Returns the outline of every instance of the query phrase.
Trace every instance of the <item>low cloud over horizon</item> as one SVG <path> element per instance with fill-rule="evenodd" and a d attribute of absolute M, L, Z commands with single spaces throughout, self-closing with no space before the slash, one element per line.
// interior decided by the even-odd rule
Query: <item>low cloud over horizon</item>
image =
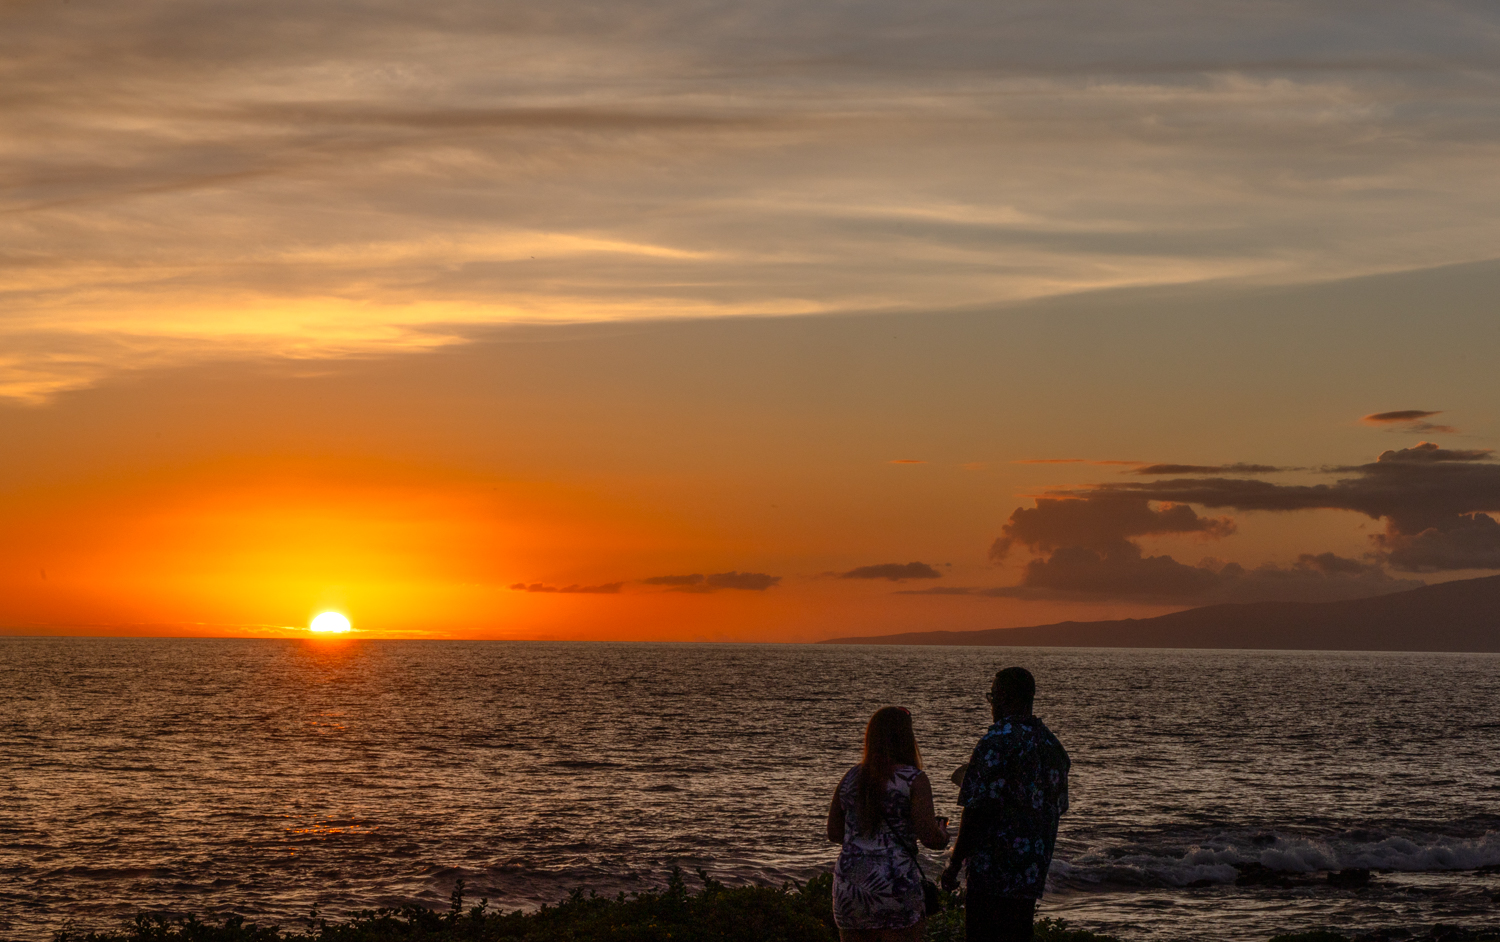
<path fill-rule="evenodd" d="M 1385 532 L 1371 538 L 1375 555 L 1394 569 L 1410 572 L 1500 568 L 1500 524 L 1487 513 L 1500 511 L 1500 463 L 1494 462 L 1489 449 L 1447 449 L 1426 441 L 1413 447 L 1383 451 L 1374 462 L 1334 469 L 1338 473 L 1353 473 L 1331 484 L 1283 485 L 1252 479 L 1178 479 L 1149 483 L 1107 483 L 1071 493 L 1086 500 L 1127 495 L 1150 500 L 1241 510 L 1289 511 L 1315 509 L 1345 509 L 1385 522 Z"/>
<path fill-rule="evenodd" d="M 668 591 L 706 593 L 721 589 L 749 591 L 764 591 L 780 584 L 781 577 L 763 573 L 731 571 L 706 575 L 699 573 L 683 575 L 668 575 L 651 577 L 640 580 L 643 584 L 667 587 Z"/>
<path fill-rule="evenodd" d="M 902 563 L 890 563 L 861 566 L 839 574 L 839 578 L 845 579 L 901 581 L 909 579 L 934 579 L 941 578 L 941 573 L 928 564 L 920 562 Z"/>
<path fill-rule="evenodd" d="M 1260 602 L 1323 602 L 1349 600 L 1422 587 L 1421 580 L 1395 578 L 1373 565 L 1327 553 L 1302 553 L 1292 565 L 1284 567 L 1268 563 L 1252 568 L 1211 559 L 1191 567 L 1166 556 L 1144 557 L 1137 551 L 1113 558 L 1074 549 L 1061 551 L 1033 570 L 1029 563 L 1020 585 L 980 587 L 935 587 L 919 590 L 898 590 L 903 595 L 969 596 L 1037 601 L 1126 600 L 1178 606 Z"/>
<path fill-rule="evenodd" d="M 1208 542 L 1224 539 L 1237 531 L 1232 518 L 1199 516 L 1187 503 L 1159 503 L 1132 494 L 1092 493 L 1085 497 L 1037 498 L 1035 508 L 1016 508 L 990 550 L 991 561 L 1003 564 L 1016 548 L 1028 549 L 1034 556 L 1024 564 L 1020 584 L 979 590 L 974 593 L 995 597 L 1044 600 L 1112 598 L 1170 603 L 1281 600 L 1320 601 L 1352 598 L 1419 584 L 1393 581 L 1381 568 L 1326 553 L 1302 553 L 1294 565 L 1284 568 L 1268 564 L 1252 569 L 1210 558 L 1194 566 L 1165 555 L 1146 556 L 1138 540 L 1147 536 L 1189 535 Z"/>
<path fill-rule="evenodd" d="M 539 583 L 515 583 L 510 586 L 511 590 L 533 593 L 588 594 L 620 594 L 624 582 L 614 582 L 597 585 L 585 585 L 573 584 L 560 587 Z"/>
<path fill-rule="evenodd" d="M 1106 483 L 1062 489 L 1014 511 L 990 549 L 991 560 L 1003 565 L 1017 548 L 1031 552 L 1016 586 L 975 589 L 966 593 L 1016 598 L 1130 598 L 1185 602 L 1285 599 L 1312 600 L 1349 598 L 1422 584 L 1386 572 L 1429 573 L 1476 569 L 1500 569 L 1500 524 L 1487 513 L 1500 510 L 1500 467 L 1488 449 L 1448 449 L 1424 441 L 1413 447 L 1383 451 L 1373 463 L 1332 469 L 1331 473 L 1352 474 L 1331 484 L 1289 485 L 1248 478 L 1188 477 L 1152 482 Z M 1244 511 L 1350 510 L 1385 523 L 1384 532 L 1371 536 L 1367 562 L 1327 553 L 1302 553 L 1290 568 L 1266 565 L 1254 568 L 1208 559 L 1195 566 L 1166 555 L 1145 555 L 1138 539 L 1150 536 L 1187 536 L 1214 542 L 1230 536 L 1237 530 L 1233 518 L 1200 516 L 1193 506 Z M 1219 466 L 1165 466 L 1217 473 Z M 959 590 L 947 589 L 930 594 L 967 594 Z"/>

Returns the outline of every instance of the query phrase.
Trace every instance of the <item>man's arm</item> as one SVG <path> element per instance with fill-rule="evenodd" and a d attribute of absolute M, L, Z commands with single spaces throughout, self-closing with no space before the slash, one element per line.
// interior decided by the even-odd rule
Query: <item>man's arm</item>
<path fill-rule="evenodd" d="M 961 816 L 958 836 L 948 863 L 941 877 L 941 883 L 944 889 L 951 891 L 958 886 L 958 875 L 965 860 L 976 848 L 981 839 L 980 835 L 990 826 L 993 816 L 998 811 L 996 802 L 980 800 L 972 803 L 964 808 Z"/>

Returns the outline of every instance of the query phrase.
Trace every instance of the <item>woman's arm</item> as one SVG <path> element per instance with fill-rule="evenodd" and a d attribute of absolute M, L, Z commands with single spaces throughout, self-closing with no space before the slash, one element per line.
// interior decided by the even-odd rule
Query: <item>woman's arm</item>
<path fill-rule="evenodd" d="M 927 776 L 924 772 L 918 774 L 912 781 L 910 793 L 914 829 L 918 838 L 929 848 L 939 850 L 947 846 L 949 839 L 949 833 L 945 824 L 937 820 L 935 815 L 932 788 Z"/>
<path fill-rule="evenodd" d="M 828 814 L 827 825 L 827 837 L 830 842 L 839 844 L 843 843 L 845 827 L 845 814 L 836 789 Z"/>

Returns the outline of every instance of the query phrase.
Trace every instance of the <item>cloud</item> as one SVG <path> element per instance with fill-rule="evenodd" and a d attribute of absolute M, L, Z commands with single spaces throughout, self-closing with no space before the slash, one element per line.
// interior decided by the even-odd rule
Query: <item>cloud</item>
<path fill-rule="evenodd" d="M 1405 423 L 1426 418 L 1440 414 L 1440 411 L 1414 410 L 1398 410 L 1367 415 L 1362 418 L 1363 423 L 1380 425 L 1394 423 Z"/>
<path fill-rule="evenodd" d="M 1096 460 L 1076 458 L 1048 458 L 1044 459 L 1021 459 L 1011 462 L 1015 464 L 1085 464 L 1101 466 L 1136 466 L 1144 463 L 1139 461 L 1129 460 Z"/>
<path fill-rule="evenodd" d="M 652 577 L 640 580 L 642 584 L 667 587 L 668 591 L 696 594 L 707 594 L 721 589 L 755 591 L 763 591 L 779 584 L 781 577 L 760 573 L 730 571 L 705 575 L 697 573 L 682 575 L 668 575 Z"/>
<path fill-rule="evenodd" d="M 840 574 L 839 579 L 863 579 L 867 580 L 880 579 L 891 581 L 900 581 L 908 579 L 932 579 L 941 578 L 941 574 L 930 565 L 920 562 L 910 562 L 905 564 L 891 563 L 862 566 Z"/>
<path fill-rule="evenodd" d="M 560 587 L 537 583 L 515 583 L 509 586 L 513 590 L 534 593 L 585 594 L 619 594 L 624 582 L 614 582 L 605 584 L 584 586 L 576 584 Z"/>
<path fill-rule="evenodd" d="M 1378 571 L 1379 567 L 1348 558 L 1338 556 L 1330 552 L 1317 554 L 1306 553 L 1300 554 L 1296 567 L 1298 569 L 1322 573 L 1328 575 L 1357 575 Z"/>
<path fill-rule="evenodd" d="M 1164 503 L 1154 508 L 1149 500 L 1130 495 L 1103 494 L 1064 498 L 1037 498 L 1035 508 L 1016 508 L 989 551 L 992 561 L 1003 562 L 1018 545 L 1038 555 L 1026 563 L 1018 586 L 985 590 L 983 594 L 1023 598 L 1116 598 L 1150 600 L 1183 600 L 1201 597 L 1223 580 L 1216 571 L 1181 564 L 1169 556 L 1146 556 L 1133 538 L 1150 535 L 1195 534 L 1212 540 L 1231 535 L 1236 527 L 1229 517 L 1202 517 L 1184 503 Z"/>
<path fill-rule="evenodd" d="M 1031 560 L 1025 566 L 1020 584 L 1013 593 L 1016 598 L 1056 598 L 1089 597 L 1159 599 L 1192 599 L 1203 595 L 1218 582 L 1218 573 L 1179 563 L 1169 556 L 1145 556 L 1136 544 L 1121 541 L 1120 545 L 1101 550 L 1079 546 L 1062 546 L 1055 549 L 1048 556 Z"/>
<path fill-rule="evenodd" d="M 701 585 L 704 581 L 704 575 L 697 573 L 685 575 L 668 575 L 651 577 L 640 580 L 643 584 L 676 587 Z"/>
<path fill-rule="evenodd" d="M 1489 450 L 1452 450 L 1424 441 L 1413 447 L 1384 451 L 1373 463 L 1333 469 L 1334 473 L 1350 474 L 1330 484 L 1288 485 L 1241 478 L 1182 478 L 1145 483 L 1109 483 L 1061 492 L 1077 499 L 1122 497 L 1237 510 L 1288 511 L 1330 509 L 1350 510 L 1386 522 L 1385 533 L 1373 538 L 1375 550 L 1394 569 L 1413 572 L 1500 568 L 1500 528 L 1486 513 L 1500 511 L 1500 467 Z"/>
<path fill-rule="evenodd" d="M 972 595 L 981 593 L 986 590 L 970 587 L 960 587 L 936 586 L 918 590 L 899 590 L 894 594 L 903 595 L 956 596 L 963 595 Z"/>
<path fill-rule="evenodd" d="M 893 459 L 887 463 L 894 464 L 899 464 L 903 465 L 910 464 L 925 464 L 929 462 L 919 459 Z"/>
<path fill-rule="evenodd" d="M 1420 583 L 1393 579 L 1383 567 L 1411 573 L 1471 569 L 1500 569 L 1500 523 L 1485 513 L 1500 510 L 1500 467 L 1488 449 L 1447 449 L 1428 441 L 1382 452 L 1373 463 L 1331 470 L 1348 476 L 1329 484 L 1291 485 L 1236 477 L 1184 477 L 1148 482 L 1109 483 L 1056 491 L 1030 508 L 1016 508 L 991 548 L 991 559 L 1002 563 L 1017 546 L 1027 548 L 1035 557 L 1025 563 L 1018 585 L 977 590 L 977 594 L 1022 598 L 1103 598 L 1203 602 L 1269 598 L 1318 600 L 1373 594 Z M 1232 518 L 1201 516 L 1193 506 L 1249 511 L 1351 510 L 1385 522 L 1385 532 L 1372 537 L 1372 564 L 1327 553 L 1301 555 L 1291 567 L 1264 566 L 1253 569 L 1209 560 L 1194 566 L 1165 555 L 1146 555 L 1136 538 L 1150 535 L 1193 534 L 1216 539 L 1235 532 Z M 1253 472 L 1276 469 L 1259 465 L 1145 467 L 1145 474 Z"/>
<path fill-rule="evenodd" d="M 1037 498 L 1035 508 L 1017 508 L 1002 528 L 1002 534 L 991 547 L 990 556 L 995 561 L 1003 560 L 1015 545 L 1022 545 L 1036 552 L 1048 552 L 1065 547 L 1080 547 L 1106 554 L 1118 554 L 1125 551 L 1130 538 L 1139 536 L 1196 533 L 1208 538 L 1219 538 L 1235 532 L 1232 519 L 1201 517 L 1184 503 L 1170 503 L 1154 509 L 1149 500 L 1132 495 L 1107 493 L 1065 498 Z"/>
<path fill-rule="evenodd" d="M 1128 600 L 1145 603 L 1202 605 L 1235 602 L 1274 601 L 1333 601 L 1365 597 L 1422 586 L 1421 581 L 1393 578 L 1378 566 L 1330 554 L 1302 554 L 1292 566 L 1282 567 L 1269 564 L 1252 569 L 1211 559 L 1194 566 L 1181 563 L 1168 556 L 1144 556 L 1136 546 L 1110 554 L 1075 547 L 1060 549 L 1048 557 L 1029 561 L 1019 585 L 992 587 L 938 587 L 897 592 L 906 595 L 964 595 L 980 597 L 1056 601 Z"/>
<path fill-rule="evenodd" d="M 266 356 L 343 357 L 404 348 L 435 325 L 869 310 L 870 306 L 948 310 L 1093 289 L 1239 278 L 1284 284 L 1476 260 L 1491 243 L 1500 187 L 1484 154 L 1500 140 L 1500 128 L 1486 119 L 1499 69 L 1473 4 L 1361 3 L 1361 30 L 1342 29 L 1354 6 L 1169 1 L 1150 4 L 938 1 L 921 17 L 904 4 L 830 5 L 671 0 L 651 4 L 442 0 L 417 5 L 357 0 L 213 4 L 210 14 L 183 17 L 178 0 L 7 4 L 0 46 L 3 80 L 0 243 L 8 246 L 0 321 L 0 395 L 42 397 L 163 359 L 201 363 L 231 340 Z"/>
<path fill-rule="evenodd" d="M 1383 451 L 1377 458 L 1377 464 L 1463 462 L 1488 461 L 1493 453 L 1491 449 L 1457 450 L 1444 449 L 1433 443 L 1423 442 L 1410 448 Z"/>
<path fill-rule="evenodd" d="M 1416 532 L 1402 532 L 1392 527 L 1373 538 L 1392 567 L 1399 570 L 1415 572 L 1435 572 L 1460 569 L 1500 569 L 1500 523 L 1485 513 L 1458 514 L 1455 518 Z"/>
<path fill-rule="evenodd" d="M 1399 410 L 1368 415 L 1361 418 L 1362 423 L 1388 428 L 1388 430 L 1414 434 L 1418 433 L 1433 432 L 1444 434 L 1454 434 L 1458 430 L 1448 425 L 1425 422 L 1426 418 L 1440 414 L 1440 411 L 1416 410 Z"/>
<path fill-rule="evenodd" d="M 731 571 L 731 572 L 711 574 L 707 577 L 706 585 L 715 589 L 728 589 L 758 591 L 763 591 L 775 586 L 781 581 L 781 577 L 767 574 Z"/>
<path fill-rule="evenodd" d="M 739 573 L 734 570 L 726 573 L 712 573 L 705 577 L 702 573 L 692 573 L 685 576 L 653 576 L 639 581 L 648 585 L 665 585 L 668 592 L 692 592 L 696 594 L 704 594 L 722 589 L 742 589 L 753 592 L 762 592 L 781 581 L 781 576 L 769 576 L 765 573 Z"/>
<path fill-rule="evenodd" d="M 1296 469 L 1282 468 L 1268 465 L 1238 463 L 1223 465 L 1152 464 L 1134 469 L 1128 473 L 1143 475 L 1205 474 L 1266 474 Z"/>

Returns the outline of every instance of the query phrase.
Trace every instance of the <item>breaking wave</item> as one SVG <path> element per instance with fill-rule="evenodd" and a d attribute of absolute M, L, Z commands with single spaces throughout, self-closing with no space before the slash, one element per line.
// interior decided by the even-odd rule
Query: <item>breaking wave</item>
<path fill-rule="evenodd" d="M 1099 845 L 1054 861 L 1052 880 L 1057 886 L 1084 889 L 1092 885 L 1185 887 L 1196 884 L 1232 884 L 1249 868 L 1258 865 L 1266 870 L 1293 875 L 1361 869 L 1382 872 L 1466 871 L 1500 866 L 1500 832 L 1491 830 L 1469 837 L 1417 832 L 1362 832 L 1313 836 L 1262 831 L 1239 833 L 1219 832 L 1192 839 L 1145 841 L 1122 845 Z"/>

